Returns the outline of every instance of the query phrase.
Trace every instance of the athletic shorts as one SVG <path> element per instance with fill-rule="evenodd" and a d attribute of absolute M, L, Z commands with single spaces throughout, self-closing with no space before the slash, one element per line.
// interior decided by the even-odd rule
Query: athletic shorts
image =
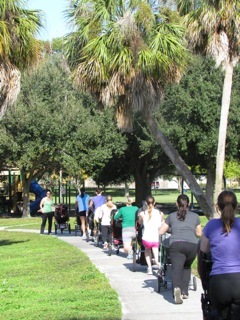
<path fill-rule="evenodd" d="M 82 211 L 81 210 L 78 214 L 78 216 L 82 217 L 86 217 L 86 210 Z"/>
<path fill-rule="evenodd" d="M 159 242 L 149 242 L 145 240 L 142 240 L 142 242 L 143 246 L 147 249 L 158 248 L 159 246 Z"/>
<path fill-rule="evenodd" d="M 122 229 L 122 237 L 123 243 L 131 243 L 132 241 L 132 239 L 136 238 L 136 232 L 135 227 L 127 227 Z"/>

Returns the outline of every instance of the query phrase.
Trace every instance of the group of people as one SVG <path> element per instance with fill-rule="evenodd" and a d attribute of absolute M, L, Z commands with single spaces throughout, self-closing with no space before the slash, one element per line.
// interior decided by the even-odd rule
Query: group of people
<path fill-rule="evenodd" d="M 240 251 L 238 247 L 240 242 L 240 218 L 236 217 L 237 199 L 235 193 L 231 191 L 222 191 L 218 197 L 217 208 L 221 217 L 215 219 L 211 219 L 202 230 L 199 216 L 189 209 L 190 202 L 186 194 L 179 195 L 176 202 L 177 210 L 164 218 L 164 214 L 155 207 L 155 200 L 153 196 L 148 196 L 142 208 L 133 205 L 131 197 L 126 199 L 126 205 L 118 210 L 111 196 L 103 196 L 100 189 L 96 189 L 96 196 L 90 198 L 82 187 L 80 194 L 76 198 L 76 205 L 81 222 L 81 226 L 83 234 L 82 238 L 85 239 L 87 230 L 86 217 L 89 207 L 94 208 L 94 219 L 101 220 L 101 225 L 103 245 L 103 249 L 106 248 L 111 236 L 109 232 L 113 210 L 115 210 L 114 220 L 122 219 L 122 236 L 124 251 L 131 258 L 132 241 L 136 236 L 136 221 L 143 226 L 142 243 L 145 249 L 145 255 L 147 266 L 147 273 L 152 275 L 152 254 L 156 264 L 158 264 L 158 254 L 161 236 L 170 232 L 169 253 L 172 270 L 172 279 L 173 297 L 176 304 L 180 304 L 190 296 L 188 291 L 191 274 L 191 266 L 197 255 L 200 242 L 200 250 L 205 253 L 210 252 L 213 264 L 209 281 L 209 291 L 211 304 L 216 308 L 216 319 L 240 319 Z M 52 217 L 50 212 L 52 208 L 51 194 L 49 190 L 45 198 L 41 201 L 40 206 L 42 212 L 46 213 L 41 226 L 41 234 L 44 229 L 47 217 L 49 220 L 49 231 L 51 231 L 51 223 Z"/>

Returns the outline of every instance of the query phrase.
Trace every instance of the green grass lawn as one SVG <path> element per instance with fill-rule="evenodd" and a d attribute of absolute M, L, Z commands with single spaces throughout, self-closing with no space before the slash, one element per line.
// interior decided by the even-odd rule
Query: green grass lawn
<path fill-rule="evenodd" d="M 87 256 L 78 249 L 54 237 L 46 236 L 41 236 L 38 234 L 1 231 L 0 234 L 0 263 L 1 267 L 0 280 L 0 293 L 1 297 L 0 310 L 0 319 L 15 320 L 15 319 L 30 320 L 44 319 L 49 320 L 76 320 L 80 319 L 85 320 L 116 320 L 121 319 L 121 306 L 116 291 L 111 288 L 108 279 L 96 269 Z M 35 226 L 38 230 L 40 222 L 38 218 L 23 219 L 0 219 L 0 224 L 15 227 L 19 224 L 31 227 Z"/>

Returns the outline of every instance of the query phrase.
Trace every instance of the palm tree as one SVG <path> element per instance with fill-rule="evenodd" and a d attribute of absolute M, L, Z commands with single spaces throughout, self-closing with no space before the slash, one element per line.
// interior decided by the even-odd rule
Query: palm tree
<path fill-rule="evenodd" d="M 160 12 L 152 9 L 151 2 L 146 0 L 124 1 L 97 0 L 93 1 L 81 0 L 83 1 L 73 1 L 68 12 L 69 21 L 73 24 L 74 31 L 66 37 L 66 53 L 70 64 L 73 69 L 73 76 L 76 84 L 83 90 L 87 90 L 96 95 L 99 100 L 103 105 L 116 107 L 118 126 L 124 131 L 132 131 L 132 114 L 136 111 L 141 111 L 149 129 L 167 155 L 188 184 L 206 215 L 211 215 L 213 211 L 212 205 L 207 200 L 188 167 L 167 138 L 159 129 L 154 116 L 155 109 L 163 99 L 164 88 L 167 83 L 178 81 L 186 64 L 188 56 L 184 39 L 184 29 L 181 25 L 176 23 L 177 15 L 168 10 Z"/>
<path fill-rule="evenodd" d="M 36 40 L 34 37 L 41 27 L 41 12 L 38 10 L 28 10 L 24 8 L 26 0 L 0 0 L 0 76 L 1 80 L 0 85 L 0 117 L 2 117 L 8 106 L 14 102 L 20 90 L 20 71 L 36 63 L 40 57 L 41 49 L 40 41 Z"/>
<path fill-rule="evenodd" d="M 231 98 L 232 82 L 234 68 L 239 60 L 240 54 L 240 4 L 239 0 L 220 0 L 216 1 L 204 0 L 200 1 L 180 0 L 178 3 L 178 7 L 182 14 L 186 14 L 185 18 L 188 32 L 188 36 L 190 47 L 204 55 L 210 55 L 215 59 L 217 67 L 222 66 L 225 73 L 222 96 L 221 107 L 221 113 L 219 129 L 217 154 L 216 163 L 216 172 L 214 198 L 215 204 L 218 194 L 221 192 L 223 183 L 223 175 L 225 156 L 226 137 L 228 121 L 228 117 Z"/>

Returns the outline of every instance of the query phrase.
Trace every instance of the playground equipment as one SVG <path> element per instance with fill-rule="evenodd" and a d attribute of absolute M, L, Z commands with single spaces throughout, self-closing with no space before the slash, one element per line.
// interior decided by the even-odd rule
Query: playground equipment
<path fill-rule="evenodd" d="M 36 200 L 30 202 L 30 213 L 31 215 L 37 213 L 37 212 L 40 208 L 40 203 L 43 197 L 44 198 L 46 195 L 46 190 L 41 187 L 36 180 L 34 180 L 30 183 L 29 190 L 30 192 L 36 195 Z"/>

